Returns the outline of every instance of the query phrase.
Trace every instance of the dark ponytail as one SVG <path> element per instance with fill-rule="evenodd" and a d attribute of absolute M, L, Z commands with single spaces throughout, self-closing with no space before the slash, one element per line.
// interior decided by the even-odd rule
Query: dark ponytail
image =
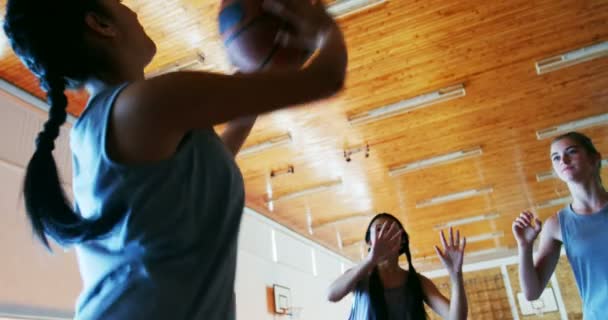
<path fill-rule="evenodd" d="M 370 228 L 375 220 L 382 217 L 390 218 L 396 222 L 403 233 L 402 240 L 402 244 L 399 254 L 405 254 L 407 259 L 409 268 L 408 273 L 408 277 L 404 288 L 406 296 L 408 297 L 406 309 L 410 316 L 410 319 L 417 320 L 422 320 L 426 319 L 426 313 L 424 307 L 424 295 L 419 277 L 412 263 L 411 253 L 409 247 L 409 238 L 407 233 L 398 219 L 392 215 L 387 213 L 380 213 L 372 219 L 368 226 L 365 237 L 366 242 L 370 244 Z M 375 267 L 370 276 L 369 285 L 371 308 L 376 320 L 388 320 L 388 315 L 386 303 L 384 296 L 384 288 L 381 281 L 377 267 Z"/>
<path fill-rule="evenodd" d="M 119 213 L 99 220 L 88 220 L 75 213 L 61 185 L 57 167 L 52 152 L 61 127 L 67 119 L 67 98 L 64 92 L 67 88 L 76 88 L 94 72 L 95 61 L 94 50 L 89 50 L 84 39 L 85 29 L 85 16 L 87 12 L 101 10 L 96 0 L 67 0 L 47 1 L 9 0 L 6 7 L 6 14 L 3 27 L 12 48 L 26 66 L 40 81 L 42 89 L 46 92 L 50 108 L 48 120 L 37 137 L 35 150 L 26 170 L 23 191 L 27 215 L 35 234 L 49 250 L 50 248 L 47 236 L 64 245 L 93 239 L 109 232 L 122 217 Z"/>

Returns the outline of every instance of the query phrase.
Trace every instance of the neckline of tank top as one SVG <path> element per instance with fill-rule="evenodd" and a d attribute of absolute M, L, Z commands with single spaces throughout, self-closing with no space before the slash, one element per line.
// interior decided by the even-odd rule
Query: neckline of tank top
<path fill-rule="evenodd" d="M 605 205 L 599 210 L 595 212 L 587 214 L 581 214 L 574 211 L 571 203 L 566 206 L 566 211 L 578 218 L 584 219 L 586 218 L 590 218 L 603 215 L 604 214 L 608 214 L 608 203 Z"/>

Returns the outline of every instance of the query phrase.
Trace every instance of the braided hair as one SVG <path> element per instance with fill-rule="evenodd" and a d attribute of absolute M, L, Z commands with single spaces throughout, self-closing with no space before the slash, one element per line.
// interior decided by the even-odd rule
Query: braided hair
<path fill-rule="evenodd" d="M 61 127 L 66 122 L 68 101 L 64 91 L 78 87 L 95 72 L 96 61 L 100 62 L 93 51 L 89 49 L 85 40 L 86 25 L 85 18 L 88 12 L 97 12 L 103 14 L 103 9 L 97 0 L 57 0 L 53 1 L 19 0 L 8 0 L 3 28 L 14 51 L 28 69 L 39 79 L 41 88 L 46 92 L 48 104 L 50 105 L 49 117 L 36 139 L 36 148 L 27 166 L 23 190 L 26 212 L 34 233 L 50 251 L 48 236 L 62 245 L 84 241 L 98 237 L 109 232 L 122 217 L 117 214 L 94 220 L 84 219 L 73 210 L 61 184 L 56 164 L 52 152 Z"/>

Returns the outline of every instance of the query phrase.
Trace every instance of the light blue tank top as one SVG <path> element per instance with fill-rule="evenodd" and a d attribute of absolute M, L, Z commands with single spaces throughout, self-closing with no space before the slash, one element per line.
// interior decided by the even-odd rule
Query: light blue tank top
<path fill-rule="evenodd" d="M 76 319 L 148 319 L 195 319 L 218 320 L 235 319 L 234 286 L 237 251 L 237 235 L 244 206 L 244 189 L 242 177 L 232 155 L 212 129 L 191 131 L 184 139 L 176 152 L 171 158 L 151 164 L 133 166 L 120 164 L 109 158 L 106 149 L 106 133 L 113 103 L 117 95 L 126 85 L 122 85 L 98 94 L 90 100 L 84 112 L 74 125 L 71 134 L 71 145 L 73 156 L 73 186 L 76 212 L 87 218 L 98 217 L 119 210 L 125 217 L 105 238 L 76 245 L 76 249 L 83 285 L 76 309 Z"/>
<path fill-rule="evenodd" d="M 574 213 L 569 205 L 558 213 L 563 242 L 568 259 L 572 267 L 583 305 L 584 320 L 603 320 L 608 318 L 608 241 L 608 206 L 590 215 L 581 215 Z"/>

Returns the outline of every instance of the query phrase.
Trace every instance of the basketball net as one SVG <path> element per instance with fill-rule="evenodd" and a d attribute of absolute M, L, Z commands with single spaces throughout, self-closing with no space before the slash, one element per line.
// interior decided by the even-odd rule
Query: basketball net
<path fill-rule="evenodd" d="M 280 309 L 284 312 L 281 315 L 290 319 L 300 319 L 303 308 L 299 307 L 291 307 L 289 308 L 284 308 Z"/>
<path fill-rule="evenodd" d="M 543 300 L 541 299 L 530 302 L 533 308 L 536 315 L 539 316 L 543 316 L 544 311 L 543 311 L 545 308 L 545 304 Z"/>

